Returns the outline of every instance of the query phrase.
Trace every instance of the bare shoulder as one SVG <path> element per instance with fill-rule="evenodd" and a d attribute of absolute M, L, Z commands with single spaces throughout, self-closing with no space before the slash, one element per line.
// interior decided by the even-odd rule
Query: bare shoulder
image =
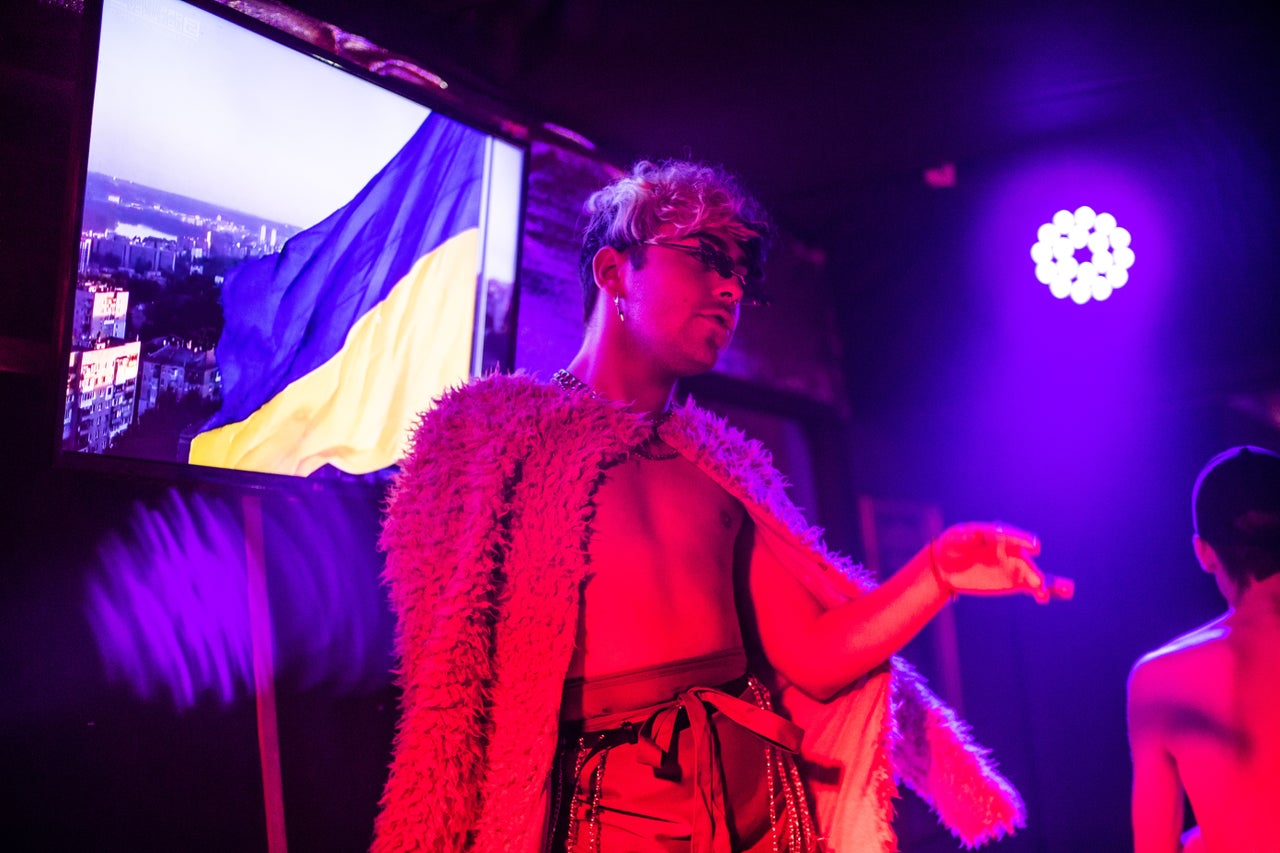
<path fill-rule="evenodd" d="M 1205 673 L 1213 670 L 1215 661 L 1230 652 L 1226 642 L 1229 634 L 1227 625 L 1228 613 L 1175 638 L 1162 646 L 1143 655 L 1134 665 L 1129 676 L 1128 688 L 1131 696 L 1171 686 L 1194 689 Z"/>

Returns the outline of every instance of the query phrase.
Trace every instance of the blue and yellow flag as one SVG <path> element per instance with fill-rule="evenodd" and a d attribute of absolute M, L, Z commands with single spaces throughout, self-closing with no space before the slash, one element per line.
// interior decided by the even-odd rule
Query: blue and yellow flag
<path fill-rule="evenodd" d="M 280 254 L 245 262 L 231 271 L 223 284 L 224 328 L 216 348 L 224 395 L 221 409 L 192 441 L 189 459 L 192 464 L 305 476 L 327 464 L 351 474 L 365 474 L 395 464 L 404 454 L 413 420 L 441 391 L 469 375 L 480 250 L 479 228 L 486 138 L 480 133 L 432 112 L 402 150 L 343 208 L 288 241 Z"/>

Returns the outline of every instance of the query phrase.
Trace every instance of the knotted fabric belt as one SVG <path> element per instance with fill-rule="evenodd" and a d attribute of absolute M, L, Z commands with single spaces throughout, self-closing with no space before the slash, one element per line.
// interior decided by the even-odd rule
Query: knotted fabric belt
<path fill-rule="evenodd" d="M 799 750 L 804 731 L 788 720 L 726 691 L 739 687 L 739 692 L 764 690 L 763 686 L 747 675 L 720 687 L 692 686 L 684 688 L 672 699 L 645 707 L 595 716 L 582 721 L 580 730 L 587 746 L 599 751 L 623 743 L 636 743 L 639 762 L 651 767 L 657 776 L 678 780 L 682 772 L 676 752 L 677 739 L 686 722 L 693 751 L 692 786 L 699 803 L 693 816 L 691 837 L 693 853 L 732 853 L 715 727 L 719 718 L 730 721 L 768 743 L 793 753 Z M 745 668 L 745 658 L 738 649 L 737 654 Z"/>

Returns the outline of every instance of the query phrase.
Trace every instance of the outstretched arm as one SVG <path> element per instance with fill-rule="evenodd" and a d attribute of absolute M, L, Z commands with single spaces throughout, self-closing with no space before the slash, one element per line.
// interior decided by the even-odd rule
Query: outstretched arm
<path fill-rule="evenodd" d="M 998 595 L 1025 592 L 1046 603 L 1052 596 L 1071 597 L 1070 581 L 1047 578 L 1032 561 L 1040 546 L 1031 534 L 993 524 L 962 524 L 950 528 L 915 555 L 903 568 L 869 593 L 827 610 L 807 591 L 763 536 L 748 543 L 748 593 L 763 651 L 772 664 L 790 681 L 815 698 L 827 699 L 901 650 L 956 593 Z"/>

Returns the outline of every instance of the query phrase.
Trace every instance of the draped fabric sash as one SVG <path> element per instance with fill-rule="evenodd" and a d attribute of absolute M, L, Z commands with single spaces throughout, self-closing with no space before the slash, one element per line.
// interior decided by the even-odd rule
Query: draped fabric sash
<path fill-rule="evenodd" d="M 570 713 L 576 710 L 582 712 L 581 733 L 605 735 L 598 743 L 625 742 L 637 744 L 638 760 L 660 777 L 677 778 L 682 771 L 674 748 L 680 732 L 687 727 L 692 748 L 692 786 L 698 800 L 692 820 L 692 850 L 707 853 L 732 853 L 716 729 L 716 724 L 727 720 L 770 744 L 793 753 L 799 750 L 804 731 L 787 719 L 727 691 L 737 686 L 743 694 L 752 682 L 745 676 L 746 656 L 741 648 L 648 670 L 628 672 L 593 681 L 572 680 L 566 683 L 564 708 Z M 721 688 L 687 683 L 692 679 L 720 682 Z M 647 701 L 665 692 L 666 699 L 655 702 Z M 728 680 L 719 677 L 732 672 Z"/>

